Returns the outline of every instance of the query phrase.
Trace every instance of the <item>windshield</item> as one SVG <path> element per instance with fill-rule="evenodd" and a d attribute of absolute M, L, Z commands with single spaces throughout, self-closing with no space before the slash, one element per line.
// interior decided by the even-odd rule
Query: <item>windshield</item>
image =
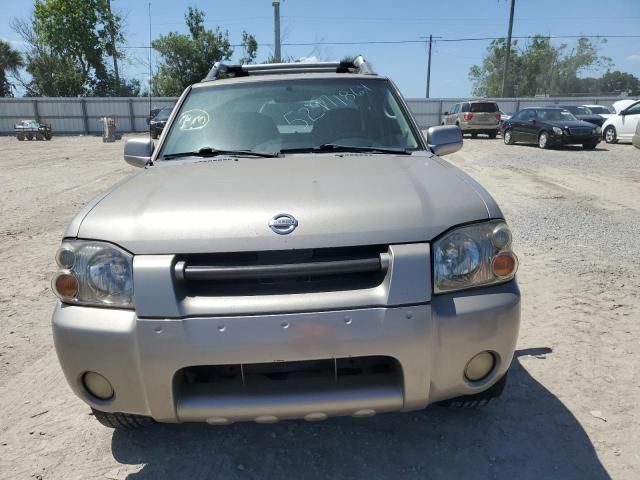
<path fill-rule="evenodd" d="M 560 108 L 566 110 L 575 115 L 588 115 L 591 113 L 589 109 L 585 107 L 581 106 L 561 106 Z"/>
<path fill-rule="evenodd" d="M 356 147 L 384 148 L 405 150 L 418 148 L 419 144 L 407 118 L 396 98 L 388 81 L 379 79 L 322 78 L 324 79 L 282 80 L 233 84 L 192 89 L 171 127 L 162 153 L 162 157 L 184 152 L 197 152 L 202 148 L 232 151 L 244 150 L 275 153 L 284 150 L 311 149 L 328 144 Z"/>
<path fill-rule="evenodd" d="M 566 110 L 554 109 L 538 109 L 537 114 L 538 118 L 545 121 L 573 121 L 577 120 L 575 116 L 570 112 Z"/>
<path fill-rule="evenodd" d="M 609 114 L 611 113 L 609 109 L 607 107 L 591 106 L 590 105 L 589 110 L 594 114 Z"/>
<path fill-rule="evenodd" d="M 470 104 L 470 112 L 479 113 L 494 113 L 499 111 L 498 104 L 491 102 L 477 102 Z"/>

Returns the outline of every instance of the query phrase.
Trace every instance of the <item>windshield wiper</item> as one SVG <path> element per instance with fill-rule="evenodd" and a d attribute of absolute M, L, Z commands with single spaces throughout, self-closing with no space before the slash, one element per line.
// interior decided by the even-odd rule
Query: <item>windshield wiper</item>
<path fill-rule="evenodd" d="M 259 152 L 248 150 L 224 150 L 207 147 L 203 147 L 196 151 L 183 152 L 177 153 L 166 154 L 161 157 L 165 160 L 187 157 L 213 157 L 222 155 L 237 156 L 250 156 L 268 158 L 278 157 L 277 153 Z"/>
<path fill-rule="evenodd" d="M 291 148 L 281 149 L 280 152 L 284 154 L 289 153 L 300 153 L 323 152 L 356 152 L 379 153 L 388 154 L 411 155 L 411 151 L 406 149 L 379 147 L 351 146 L 347 145 L 342 145 L 330 143 L 326 143 L 318 146 L 310 147 Z"/>

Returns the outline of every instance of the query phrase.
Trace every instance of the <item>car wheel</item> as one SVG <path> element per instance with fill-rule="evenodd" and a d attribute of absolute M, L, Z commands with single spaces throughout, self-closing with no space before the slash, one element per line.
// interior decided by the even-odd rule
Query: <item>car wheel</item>
<path fill-rule="evenodd" d="M 616 130 L 614 126 L 609 126 L 605 129 L 604 136 L 605 142 L 608 143 L 612 144 L 617 142 L 617 134 Z"/>
<path fill-rule="evenodd" d="M 583 148 L 586 150 L 594 150 L 598 144 L 598 142 L 586 142 L 588 143 L 583 143 Z"/>
<path fill-rule="evenodd" d="M 506 145 L 513 145 L 514 142 L 513 139 L 511 130 L 506 130 L 503 134 L 503 140 Z"/>
<path fill-rule="evenodd" d="M 547 132 L 543 132 L 539 135 L 538 144 L 539 148 L 543 149 L 547 149 L 549 146 L 549 136 Z"/>
<path fill-rule="evenodd" d="M 154 424 L 155 422 L 151 417 L 122 413 L 118 412 L 114 413 L 103 412 L 92 408 L 92 411 L 95 417 L 102 425 L 110 428 L 128 430 L 144 428 Z"/>
<path fill-rule="evenodd" d="M 491 400 L 500 396 L 503 392 L 505 388 L 507 380 L 508 371 L 501 379 L 488 389 L 480 393 L 471 395 L 467 395 L 439 402 L 438 405 L 449 408 L 464 409 L 477 409 L 482 408 L 488 404 Z"/>
<path fill-rule="evenodd" d="M 25 138 L 24 134 L 20 133 L 19 132 L 16 136 L 18 141 L 24 141 L 25 139 Z"/>
<path fill-rule="evenodd" d="M 497 136 L 497 132 L 492 132 L 494 133 L 489 133 L 488 136 L 490 139 L 495 139 Z"/>

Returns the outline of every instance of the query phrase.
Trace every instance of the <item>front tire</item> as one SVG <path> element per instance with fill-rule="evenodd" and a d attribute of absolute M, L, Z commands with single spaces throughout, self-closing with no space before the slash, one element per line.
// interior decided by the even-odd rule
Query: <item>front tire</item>
<path fill-rule="evenodd" d="M 538 144 L 539 148 L 544 149 L 548 149 L 549 147 L 549 134 L 546 132 L 541 132 L 538 139 Z"/>
<path fill-rule="evenodd" d="M 512 133 L 513 132 L 509 129 L 503 133 L 503 140 L 506 145 L 513 145 L 514 143 Z"/>
<path fill-rule="evenodd" d="M 448 408 L 465 409 L 479 409 L 484 407 L 492 400 L 502 395 L 506 385 L 508 372 L 507 371 L 501 379 L 488 389 L 477 394 L 463 396 L 438 402 L 438 405 Z"/>
<path fill-rule="evenodd" d="M 115 429 L 126 430 L 131 430 L 144 428 L 152 425 L 156 422 L 151 417 L 122 413 L 118 412 L 114 413 L 103 412 L 92 408 L 92 411 L 96 419 L 104 426 Z"/>
<path fill-rule="evenodd" d="M 610 125 L 605 129 L 604 134 L 604 138 L 605 142 L 610 144 L 617 143 L 617 134 L 616 130 L 614 126 Z"/>

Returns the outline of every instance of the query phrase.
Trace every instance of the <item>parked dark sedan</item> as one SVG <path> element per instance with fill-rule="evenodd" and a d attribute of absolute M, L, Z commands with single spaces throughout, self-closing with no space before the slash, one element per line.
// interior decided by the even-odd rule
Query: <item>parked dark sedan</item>
<path fill-rule="evenodd" d="M 150 129 L 151 137 L 155 139 L 159 137 L 163 130 L 166 124 L 173 109 L 173 107 L 163 107 L 150 122 Z"/>
<path fill-rule="evenodd" d="M 579 120 L 571 113 L 561 108 L 541 107 L 543 108 L 526 108 L 516 113 L 502 125 L 502 133 L 505 144 L 511 145 L 517 142 L 536 144 L 541 148 L 545 149 L 554 146 L 577 144 L 582 144 L 585 149 L 594 149 L 601 140 L 601 128 L 590 123 Z"/>
<path fill-rule="evenodd" d="M 567 105 L 554 105 L 549 108 L 560 108 L 568 111 L 572 113 L 577 119 L 591 123 L 601 127 L 605 120 L 601 115 L 595 114 L 588 108 L 583 106 Z"/>

